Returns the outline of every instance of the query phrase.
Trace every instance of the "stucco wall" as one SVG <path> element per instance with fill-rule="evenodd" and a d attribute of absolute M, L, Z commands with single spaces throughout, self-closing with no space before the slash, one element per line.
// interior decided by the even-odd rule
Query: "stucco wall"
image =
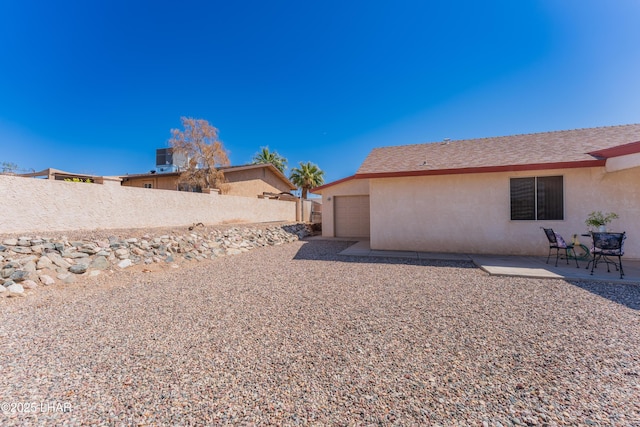
<path fill-rule="evenodd" d="M 228 182 L 224 184 L 224 194 L 248 197 L 257 197 L 265 192 L 278 193 L 283 191 L 260 179 L 253 179 L 249 180 L 245 180 L 236 182 Z"/>
<path fill-rule="evenodd" d="M 292 191 L 287 184 L 277 177 L 272 171 L 267 168 L 254 168 L 256 169 L 234 170 L 225 171 L 225 178 L 229 186 L 229 194 L 239 195 L 245 195 L 255 197 L 264 193 L 262 192 L 272 192 L 276 193 Z"/>
<path fill-rule="evenodd" d="M 322 190 L 322 235 L 325 237 L 335 237 L 334 208 L 334 199 L 336 195 L 341 196 L 352 195 L 368 195 L 370 191 L 369 179 L 355 179 L 340 183 Z"/>
<path fill-rule="evenodd" d="M 319 203 L 315 203 L 311 200 L 308 199 L 303 201 L 302 212 L 300 217 L 300 221 L 307 222 L 320 222 L 321 218 L 321 214 L 317 218 L 312 215 L 314 211 L 322 213 L 322 205 Z"/>
<path fill-rule="evenodd" d="M 147 183 L 151 184 L 153 189 L 157 189 L 176 190 L 178 185 L 177 176 L 171 175 L 157 174 L 149 177 L 139 178 L 131 178 L 122 182 L 122 186 L 127 186 L 140 188 L 144 188 L 144 185 Z"/>
<path fill-rule="evenodd" d="M 515 172 L 377 179 L 372 179 L 370 185 L 371 223 L 371 248 L 376 249 L 531 255 L 546 255 L 548 251 L 547 241 L 540 227 L 551 227 L 569 240 L 573 234 L 586 232 L 585 219 L 592 210 L 615 211 L 621 217 L 610 225 L 611 231 L 627 231 L 628 237 L 625 246 L 627 258 L 640 259 L 640 184 L 640 167 L 605 174 L 604 167 L 530 172 Z M 510 177 L 564 175 L 564 221 L 510 221 Z M 589 237 L 579 237 L 583 243 L 588 243 Z"/>
<path fill-rule="evenodd" d="M 215 224 L 227 221 L 249 222 L 296 221 L 296 202 L 210 194 L 203 194 L 165 190 L 157 190 L 120 186 L 119 182 L 102 185 L 27 178 L 0 175 L 0 194 L 2 198 L 3 212 L 0 216 L 0 233 L 14 233 L 44 231 L 59 231 L 77 229 L 104 229 L 192 225 L 196 222 Z"/>

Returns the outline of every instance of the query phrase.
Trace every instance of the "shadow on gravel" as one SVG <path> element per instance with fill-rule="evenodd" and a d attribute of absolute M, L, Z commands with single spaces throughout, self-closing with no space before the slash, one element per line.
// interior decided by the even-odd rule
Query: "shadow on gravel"
<path fill-rule="evenodd" d="M 582 282 L 566 281 L 575 286 L 583 289 L 601 297 L 635 310 L 640 310 L 640 287 L 636 284 L 611 283 L 595 282 Z"/>
<path fill-rule="evenodd" d="M 384 257 L 352 256 L 338 255 L 338 253 L 353 245 L 355 241 L 336 241 L 313 240 L 309 241 L 305 241 L 303 245 L 292 259 L 299 260 L 334 261 L 351 263 L 388 264 L 400 265 L 398 264 L 428 266 L 466 268 L 478 268 L 470 261 L 424 260 L 404 258 Z"/>

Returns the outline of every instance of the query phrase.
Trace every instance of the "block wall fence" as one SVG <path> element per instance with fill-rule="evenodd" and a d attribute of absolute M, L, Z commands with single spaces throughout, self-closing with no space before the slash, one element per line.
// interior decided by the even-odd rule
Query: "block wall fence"
<path fill-rule="evenodd" d="M 106 181 L 102 184 L 70 182 L 0 175 L 0 203 L 2 207 L 0 214 L 0 234 L 76 230 L 161 227 L 184 226 L 199 222 L 206 224 L 218 224 L 228 222 L 247 222 L 296 221 L 296 202 L 223 195 L 192 193 L 167 190 L 122 187 L 119 181 Z"/>

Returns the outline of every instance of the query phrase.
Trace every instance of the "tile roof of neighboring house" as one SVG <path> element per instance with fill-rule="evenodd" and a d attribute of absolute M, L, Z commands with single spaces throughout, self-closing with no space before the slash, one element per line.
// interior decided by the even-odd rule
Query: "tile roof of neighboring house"
<path fill-rule="evenodd" d="M 640 152 L 640 124 L 626 125 L 497 137 L 376 148 L 368 156 L 358 170 L 354 178 L 418 175 L 510 170 L 544 169 L 566 167 L 583 167 L 603 165 L 606 157 Z"/>

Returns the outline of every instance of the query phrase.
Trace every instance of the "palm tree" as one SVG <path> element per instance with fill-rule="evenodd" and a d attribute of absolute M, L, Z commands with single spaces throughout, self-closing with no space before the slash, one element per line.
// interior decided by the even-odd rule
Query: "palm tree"
<path fill-rule="evenodd" d="M 275 151 L 271 152 L 268 147 L 261 147 L 261 151 L 254 155 L 252 162 L 254 164 L 266 164 L 270 163 L 274 165 L 280 172 L 284 173 L 285 169 L 286 169 L 287 159 L 281 156 Z"/>
<path fill-rule="evenodd" d="M 304 163 L 300 162 L 298 167 L 292 168 L 290 176 L 291 182 L 302 190 L 302 199 L 306 199 L 309 190 L 324 184 L 324 171 L 318 168 L 318 166 L 310 162 Z"/>

